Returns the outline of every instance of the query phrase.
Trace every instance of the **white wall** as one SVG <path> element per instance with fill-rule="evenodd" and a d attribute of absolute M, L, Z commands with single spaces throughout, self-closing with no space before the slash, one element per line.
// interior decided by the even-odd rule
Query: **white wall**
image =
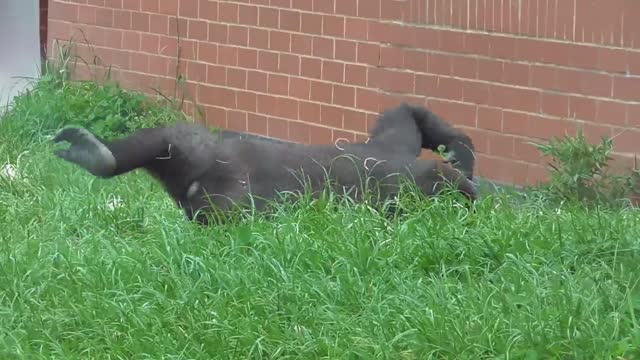
<path fill-rule="evenodd" d="M 28 86 L 28 81 L 12 78 L 16 77 L 27 77 L 34 78 L 38 76 L 40 66 L 39 23 L 39 0 L 0 0 L 0 112 L 14 96 Z"/>

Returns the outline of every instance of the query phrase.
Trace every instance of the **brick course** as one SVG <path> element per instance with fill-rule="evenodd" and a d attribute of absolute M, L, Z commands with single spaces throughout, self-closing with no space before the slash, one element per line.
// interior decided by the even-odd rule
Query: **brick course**
<path fill-rule="evenodd" d="M 57 39 L 87 39 L 93 48 L 78 43 L 78 53 L 89 59 L 94 53 L 116 70 L 116 76 L 126 86 L 148 91 L 151 86 L 172 92 L 177 53 L 181 48 L 181 72 L 187 76 L 187 88 L 193 102 L 203 109 L 209 123 L 229 128 L 303 143 L 324 143 L 342 138 L 353 141 L 364 138 L 377 113 L 402 101 L 426 105 L 449 121 L 466 129 L 478 145 L 478 174 L 496 181 L 519 184 L 533 183 L 545 178 L 544 161 L 529 142 L 562 135 L 582 127 L 592 141 L 603 135 L 616 135 L 616 155 L 621 164 L 631 164 L 640 140 L 640 23 L 634 20 L 640 15 L 640 2 L 624 0 L 242 0 L 231 1 L 193 0 L 49 0 L 48 44 Z"/>

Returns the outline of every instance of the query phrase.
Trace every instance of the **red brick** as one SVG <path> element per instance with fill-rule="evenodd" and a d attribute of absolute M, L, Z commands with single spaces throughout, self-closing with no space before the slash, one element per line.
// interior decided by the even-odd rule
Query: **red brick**
<path fill-rule="evenodd" d="M 541 95 L 540 92 L 533 90 L 496 85 L 491 85 L 489 95 L 489 105 L 493 106 L 530 112 L 535 113 L 540 110 Z"/>
<path fill-rule="evenodd" d="M 320 102 L 325 103 L 331 103 L 332 99 L 332 86 L 329 84 L 317 81 L 311 81 L 310 98 L 311 100 Z"/>
<path fill-rule="evenodd" d="M 530 84 L 530 80 L 529 76 L 530 72 L 530 66 L 527 64 L 514 63 L 508 62 L 503 63 L 503 83 L 511 84 L 521 86 L 527 86 Z"/>
<path fill-rule="evenodd" d="M 289 92 L 289 80 L 288 76 L 276 74 L 269 74 L 268 77 L 268 89 L 267 87 L 268 92 L 272 94 L 279 95 L 287 96 Z"/>
<path fill-rule="evenodd" d="M 217 43 L 224 44 L 228 43 L 228 25 L 224 24 L 213 23 L 209 23 L 208 36 L 208 41 Z"/>
<path fill-rule="evenodd" d="M 438 77 L 434 75 L 415 74 L 415 80 L 414 93 L 418 95 L 429 96 L 436 94 L 438 83 Z"/>
<path fill-rule="evenodd" d="M 463 82 L 455 78 L 450 78 L 440 76 L 442 77 L 438 77 L 437 86 L 437 96 L 447 99 L 461 101 L 463 98 Z"/>
<path fill-rule="evenodd" d="M 345 37 L 355 40 L 367 40 L 367 32 L 368 22 L 365 20 L 354 18 L 347 18 L 345 21 Z"/>
<path fill-rule="evenodd" d="M 485 105 L 489 103 L 490 91 L 490 85 L 486 83 L 466 81 L 465 83 L 464 81 L 462 98 L 465 102 Z"/>
<path fill-rule="evenodd" d="M 254 26 L 258 25 L 258 7 L 249 5 L 239 4 L 239 24 Z"/>
<path fill-rule="evenodd" d="M 603 100 L 596 100 L 596 121 L 599 123 L 613 125 L 624 126 L 626 123 L 626 114 L 627 108 L 625 104 L 619 102 Z"/>
<path fill-rule="evenodd" d="M 179 36 L 184 38 L 186 35 L 188 27 L 188 20 L 183 18 L 168 17 L 169 21 L 169 30 L 168 35 L 176 37 Z"/>
<path fill-rule="evenodd" d="M 49 8 L 49 18 L 51 19 L 68 21 L 69 22 L 78 22 L 79 7 L 74 4 L 63 3 L 59 2 L 55 2 L 55 4 L 51 4 Z"/>
<path fill-rule="evenodd" d="M 304 78 L 290 77 L 289 80 L 289 96 L 294 97 L 300 99 L 304 99 L 308 100 L 310 98 L 310 94 L 311 84 L 309 80 Z"/>
<path fill-rule="evenodd" d="M 212 21 L 218 21 L 218 1 L 214 2 L 209 0 L 199 0 L 199 16 L 204 19 Z"/>
<path fill-rule="evenodd" d="M 452 58 L 452 75 L 458 77 L 470 79 L 476 79 L 478 76 L 478 62 L 476 58 L 468 57 L 457 56 Z"/>
<path fill-rule="evenodd" d="M 153 54 L 158 54 L 159 50 L 160 39 L 158 35 L 152 34 L 147 34 L 144 33 L 140 34 L 141 38 L 141 51 Z"/>
<path fill-rule="evenodd" d="M 234 68 L 227 68 L 226 71 L 226 86 L 239 89 L 245 89 L 247 85 L 247 70 Z"/>
<path fill-rule="evenodd" d="M 313 3 L 313 11 L 315 12 L 331 14 L 334 13 L 334 7 L 335 1 L 333 0 L 314 0 Z"/>
<path fill-rule="evenodd" d="M 343 125 L 345 130 L 350 130 L 360 132 L 366 132 L 367 128 L 366 118 L 368 118 L 364 112 L 359 111 L 345 110 L 343 113 Z"/>
<path fill-rule="evenodd" d="M 359 1 L 358 6 L 357 13 L 358 17 L 377 19 L 381 18 L 380 17 L 380 0 L 369 0 L 365 1 Z"/>
<path fill-rule="evenodd" d="M 640 127 L 640 104 L 628 104 L 627 106 L 626 117 L 626 124 L 629 126 L 636 127 Z"/>
<path fill-rule="evenodd" d="M 316 35 L 322 33 L 322 16 L 318 14 L 314 14 L 302 13 L 301 16 L 301 32 Z"/>
<path fill-rule="evenodd" d="M 356 51 L 357 45 L 355 42 L 347 40 L 335 40 L 335 58 L 339 60 L 350 62 L 356 62 Z"/>
<path fill-rule="evenodd" d="M 263 92 L 263 93 L 267 91 L 267 74 L 263 72 L 249 70 L 247 74 L 247 89 L 258 92 Z"/>
<path fill-rule="evenodd" d="M 289 122 L 289 132 L 290 140 L 299 143 L 308 144 L 310 141 L 311 132 L 310 131 L 310 127 L 308 124 L 301 122 Z"/>
<path fill-rule="evenodd" d="M 495 82 L 500 83 L 504 77 L 504 63 L 501 61 L 490 60 L 484 59 L 478 59 L 478 79 L 485 81 Z"/>
<path fill-rule="evenodd" d="M 95 25 L 96 23 L 96 9 L 98 8 L 91 6 L 78 6 L 78 18 L 80 21 L 80 23 L 91 25 Z"/>
<path fill-rule="evenodd" d="M 262 115 L 254 114 L 249 113 L 247 121 L 248 125 L 248 131 L 255 134 L 264 135 L 268 135 L 267 124 L 267 117 Z"/>
<path fill-rule="evenodd" d="M 478 106 L 477 122 L 476 126 L 481 129 L 490 130 L 499 132 L 502 131 L 502 118 L 503 114 L 501 109 L 483 106 Z"/>
<path fill-rule="evenodd" d="M 132 15 L 132 29 L 143 32 L 149 32 L 150 20 L 149 14 L 145 13 L 141 13 L 133 12 Z"/>
<path fill-rule="evenodd" d="M 341 83 L 344 82 L 344 63 L 333 61 L 326 61 L 326 60 L 322 62 L 322 80 Z"/>
<path fill-rule="evenodd" d="M 219 45 L 218 48 L 218 63 L 222 65 L 236 66 L 238 59 L 238 48 L 233 46 Z"/>
<path fill-rule="evenodd" d="M 291 34 L 291 52 L 296 54 L 307 55 L 312 55 L 312 37 L 307 35 L 297 34 Z"/>
<path fill-rule="evenodd" d="M 528 123 L 529 119 L 527 114 L 505 110 L 503 113 L 503 126 L 502 131 L 506 133 L 524 136 L 528 136 Z"/>
<path fill-rule="evenodd" d="M 365 110 L 373 112 L 378 112 L 378 108 L 379 96 L 378 92 L 372 90 L 366 89 L 356 88 L 356 107 Z"/>
<path fill-rule="evenodd" d="M 428 58 L 427 53 L 420 51 L 411 50 L 403 51 L 403 62 L 402 66 L 396 66 L 401 67 L 403 66 L 409 70 L 425 73 L 428 72 Z M 382 53 L 381 56 L 382 59 Z"/>
<path fill-rule="evenodd" d="M 278 66 L 279 58 L 278 53 L 274 52 L 264 51 L 259 51 L 258 56 L 258 68 L 265 71 L 276 72 L 278 71 Z"/>
<path fill-rule="evenodd" d="M 360 65 L 349 64 L 345 64 L 345 83 L 358 86 L 366 86 L 367 71 L 367 67 Z"/>
<path fill-rule="evenodd" d="M 323 104 L 321 107 L 321 116 L 320 123 L 324 125 L 336 128 L 343 128 L 343 110 L 340 108 L 328 105 Z"/>
<path fill-rule="evenodd" d="M 524 138 L 514 138 L 514 159 L 534 163 L 538 163 L 542 156 L 540 152 L 534 144 L 532 144 L 532 140 Z"/>
<path fill-rule="evenodd" d="M 249 46 L 254 48 L 263 49 L 269 49 L 269 31 L 264 29 L 260 29 L 250 28 L 248 38 Z"/>
<path fill-rule="evenodd" d="M 310 143 L 313 144 L 329 144 L 333 141 L 332 138 L 333 134 L 332 129 L 316 126 L 311 126 L 311 131 L 310 129 L 311 134 Z"/>
<path fill-rule="evenodd" d="M 556 68 L 546 66 L 530 65 L 530 85 L 537 88 L 546 89 L 556 89 L 557 79 L 558 75 L 557 74 Z"/>
<path fill-rule="evenodd" d="M 281 53 L 279 57 L 280 57 L 279 61 L 278 70 L 281 73 L 292 75 L 300 75 L 300 57 L 296 55 Z"/>
<path fill-rule="evenodd" d="M 269 48 L 274 51 L 289 52 L 290 48 L 291 41 L 290 34 L 286 32 L 276 31 L 272 30 L 269 34 Z"/>
<path fill-rule="evenodd" d="M 335 6 L 335 10 L 336 14 L 338 14 L 350 16 L 356 16 L 357 14 L 357 5 L 358 1 L 356 0 L 339 0 L 341 1 L 336 1 Z"/>
<path fill-rule="evenodd" d="M 126 31 L 123 34 L 123 48 L 127 50 L 139 51 L 141 49 L 140 46 L 141 42 L 140 41 L 140 34 L 136 32 Z"/>
<path fill-rule="evenodd" d="M 404 72 L 387 69 L 377 68 L 368 68 L 368 86 L 394 92 L 408 93 L 412 92 L 414 88 L 415 74 L 410 72 Z"/>
<path fill-rule="evenodd" d="M 228 40 L 229 44 L 246 47 L 248 43 L 248 35 L 249 29 L 243 26 L 230 25 L 228 31 L 229 31 L 228 36 Z"/>
<path fill-rule="evenodd" d="M 314 56 L 329 59 L 333 58 L 334 54 L 334 46 L 333 39 L 319 37 L 315 36 L 317 37 L 313 37 L 312 44 L 312 52 Z"/>
<path fill-rule="evenodd" d="M 322 62 L 320 59 L 312 58 L 307 58 L 303 57 L 301 60 L 301 76 L 309 78 L 320 79 L 322 75 Z"/>
<path fill-rule="evenodd" d="M 202 83 L 206 82 L 207 70 L 207 66 L 208 65 L 196 62 L 190 61 L 186 63 L 187 80 L 191 81 L 202 82 Z"/>
<path fill-rule="evenodd" d="M 218 7 L 218 21 L 226 23 L 237 24 L 239 21 L 239 9 L 238 4 L 229 2 L 219 2 Z"/>
<path fill-rule="evenodd" d="M 428 99 L 428 106 L 435 112 L 452 124 L 472 127 L 476 127 L 476 120 L 477 114 L 475 105 L 458 102 L 454 102 L 438 99 Z"/>
<path fill-rule="evenodd" d="M 276 106 L 275 110 L 276 116 L 283 118 L 292 119 L 297 119 L 298 115 L 298 101 L 296 100 L 282 97 L 278 97 L 276 100 Z"/>
<path fill-rule="evenodd" d="M 376 66 L 379 64 L 380 54 L 380 47 L 377 45 L 365 43 L 358 43 L 357 50 L 357 62 Z"/>
<path fill-rule="evenodd" d="M 637 102 L 640 101 L 640 77 L 628 77 L 616 76 L 613 80 L 613 97 L 620 100 L 624 100 Z"/>
<path fill-rule="evenodd" d="M 108 27 L 112 27 L 114 22 L 114 14 L 112 9 L 97 8 L 96 11 L 96 24 L 99 26 Z"/>
<path fill-rule="evenodd" d="M 344 37 L 345 33 L 345 21 L 344 17 L 338 16 L 334 16 L 326 15 L 322 17 L 322 26 L 323 30 L 322 34 L 326 36 L 337 37 Z"/>
<path fill-rule="evenodd" d="M 270 117 L 267 120 L 267 133 L 270 137 L 278 139 L 287 140 L 289 139 L 288 121 L 281 119 Z"/>
<path fill-rule="evenodd" d="M 400 48 L 394 47 L 380 47 L 380 61 L 379 65 L 385 67 L 402 68 L 404 65 L 404 50 Z"/>
<path fill-rule="evenodd" d="M 247 69 L 258 69 L 258 51 L 254 49 L 238 48 L 238 66 Z"/>
<path fill-rule="evenodd" d="M 250 112 L 257 112 L 257 96 L 255 93 L 243 91 L 238 91 L 236 95 L 238 108 L 239 109 Z"/>
<path fill-rule="evenodd" d="M 596 101 L 593 99 L 577 96 L 570 96 L 569 99 L 569 117 L 584 120 L 592 121 L 596 119 Z"/>
<path fill-rule="evenodd" d="M 355 88 L 347 86 L 339 85 L 333 85 L 333 104 L 341 106 L 350 107 L 354 107 L 355 103 Z"/>
<path fill-rule="evenodd" d="M 320 104 L 301 101 L 299 104 L 299 110 L 298 119 L 307 123 L 311 123 L 320 124 L 321 109 L 321 105 Z"/>
<path fill-rule="evenodd" d="M 546 140 L 550 139 L 554 136 L 561 137 L 566 134 L 570 135 L 574 135 L 576 131 L 576 122 L 559 119 L 552 119 L 540 116 L 532 115 L 528 115 L 527 135 L 534 138 L 538 138 Z"/>
<path fill-rule="evenodd" d="M 149 70 L 148 66 L 149 60 L 149 59 L 148 55 L 140 53 L 135 52 L 131 52 L 130 55 L 130 60 L 131 70 L 139 72 L 148 72 Z"/>
<path fill-rule="evenodd" d="M 569 117 L 569 97 L 565 95 L 554 94 L 546 93 L 542 93 L 541 100 L 541 109 L 543 114 L 559 117 Z"/>
<path fill-rule="evenodd" d="M 199 0 L 180 0 L 179 9 L 179 13 L 178 13 L 180 17 L 196 18 L 198 18 Z"/>
<path fill-rule="evenodd" d="M 114 26 L 115 28 L 126 29 L 131 29 L 132 25 L 132 20 L 131 22 L 132 15 L 130 11 L 122 10 L 115 10 L 114 13 Z"/>
<path fill-rule="evenodd" d="M 614 151 L 623 153 L 627 153 L 638 154 L 640 147 L 639 143 L 640 139 L 640 130 L 636 129 L 614 129 Z"/>
<path fill-rule="evenodd" d="M 299 32 L 301 28 L 301 17 L 300 12 L 287 10 L 280 10 L 280 15 L 279 13 L 280 19 L 279 28 L 283 30 Z"/>
<path fill-rule="evenodd" d="M 612 127 L 607 125 L 596 124 L 587 122 L 580 124 L 580 128 L 581 128 L 588 142 L 593 143 L 591 144 L 601 143 L 603 137 L 611 138 L 612 134 Z"/>
<path fill-rule="evenodd" d="M 272 8 L 260 7 L 258 11 L 258 23 L 260 27 L 275 29 L 279 28 L 278 27 L 279 21 L 279 10 Z"/>
<path fill-rule="evenodd" d="M 488 132 L 487 135 L 488 136 L 489 154 L 502 157 L 512 158 L 514 154 L 515 144 L 515 140 L 513 136 L 501 134 L 500 133 Z"/>
<path fill-rule="evenodd" d="M 247 119 L 247 113 L 242 111 L 231 110 L 227 110 L 227 129 L 234 131 L 246 132 L 248 128 Z"/>
<path fill-rule="evenodd" d="M 207 22 L 203 21 L 195 20 L 190 20 L 188 23 L 188 37 L 193 39 L 202 40 L 207 40 L 208 36 L 208 26 Z"/>
<path fill-rule="evenodd" d="M 212 44 L 203 42 L 200 42 L 198 46 L 198 60 L 208 63 L 217 63 L 217 59 L 218 47 L 216 44 Z M 144 44 L 144 41 L 141 43 Z"/>
<path fill-rule="evenodd" d="M 206 65 L 206 80 L 208 84 L 218 85 L 223 86 L 227 84 L 226 75 L 227 75 L 226 68 L 222 66 L 214 65 Z"/>

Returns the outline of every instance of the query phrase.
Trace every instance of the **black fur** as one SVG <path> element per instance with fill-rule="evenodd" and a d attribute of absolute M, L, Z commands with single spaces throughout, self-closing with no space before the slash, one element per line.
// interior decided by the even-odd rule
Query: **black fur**
<path fill-rule="evenodd" d="M 97 177 L 110 178 L 142 167 L 162 183 L 167 191 L 189 218 L 204 224 L 208 223 L 207 211 L 212 203 L 218 211 L 227 211 L 238 205 L 255 205 L 259 210 L 282 191 L 301 192 L 307 184 L 317 196 L 329 183 L 333 190 L 362 201 L 364 184 L 372 184 L 377 191 L 377 200 L 388 199 L 397 194 L 399 182 L 404 177 L 413 178 L 418 187 L 428 196 L 444 190 L 447 181 L 473 201 L 477 196 L 472 181 L 474 161 L 472 141 L 464 133 L 452 127 L 424 108 L 403 104 L 382 114 L 367 143 L 314 145 L 270 142 L 239 137 L 226 139 L 199 125 L 182 123 L 169 127 L 143 129 L 129 136 L 108 142 L 98 138 L 83 128 L 65 128 L 54 138 L 55 142 L 66 141 L 71 143 L 70 148 L 55 151 L 59 157 L 79 165 Z M 435 150 L 442 144 L 454 155 L 448 159 L 459 171 L 441 161 L 416 160 L 422 147 Z"/>

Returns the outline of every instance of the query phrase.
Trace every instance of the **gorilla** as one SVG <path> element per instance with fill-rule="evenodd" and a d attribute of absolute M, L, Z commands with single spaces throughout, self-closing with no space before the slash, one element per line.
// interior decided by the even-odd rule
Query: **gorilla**
<path fill-rule="evenodd" d="M 283 192 L 300 193 L 310 189 L 315 198 L 326 188 L 361 202 L 367 189 L 375 201 L 388 200 L 398 195 L 402 179 L 408 179 L 427 196 L 436 195 L 446 188 L 453 189 L 472 201 L 476 200 L 476 191 L 472 180 L 475 160 L 473 143 L 470 138 L 459 129 L 453 127 L 426 108 L 403 103 L 381 113 L 366 142 L 313 145 L 265 141 L 258 138 L 227 137 L 194 123 L 180 122 L 171 126 L 141 129 L 128 136 L 110 141 L 103 140 L 84 128 L 68 127 L 61 129 L 53 140 L 57 143 L 67 141 L 71 146 L 53 151 L 60 158 L 78 165 L 96 177 L 110 178 L 142 168 L 159 181 L 188 219 L 204 225 L 210 224 L 211 215 L 219 211 L 224 213 L 237 206 L 252 206 L 259 210 Z M 447 155 L 443 161 L 418 159 L 422 148 L 437 152 L 441 146 Z"/>

